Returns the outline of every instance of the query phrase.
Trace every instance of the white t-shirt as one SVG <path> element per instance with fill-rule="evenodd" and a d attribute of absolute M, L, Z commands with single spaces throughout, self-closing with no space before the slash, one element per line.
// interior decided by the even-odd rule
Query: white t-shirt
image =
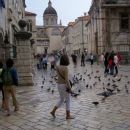
<path fill-rule="evenodd" d="M 114 57 L 114 63 L 117 64 L 118 64 L 119 59 L 118 58 L 116 54 Z"/>

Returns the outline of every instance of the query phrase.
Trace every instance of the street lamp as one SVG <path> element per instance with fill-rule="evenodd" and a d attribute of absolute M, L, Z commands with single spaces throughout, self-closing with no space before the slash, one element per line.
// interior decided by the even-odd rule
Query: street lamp
<path fill-rule="evenodd" d="M 83 20 L 83 16 L 82 19 L 82 41 L 83 51 L 84 53 L 84 29 L 83 31 L 84 28 L 83 23 L 84 25 Z"/>

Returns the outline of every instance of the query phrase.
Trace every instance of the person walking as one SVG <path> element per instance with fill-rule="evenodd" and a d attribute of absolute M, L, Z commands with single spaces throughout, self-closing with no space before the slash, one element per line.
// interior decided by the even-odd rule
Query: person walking
<path fill-rule="evenodd" d="M 104 64 L 105 68 L 104 73 L 105 77 L 108 75 L 109 71 L 109 64 L 108 59 L 110 54 L 108 53 L 110 52 L 106 52 L 104 58 Z"/>
<path fill-rule="evenodd" d="M 81 58 L 81 66 L 85 66 L 85 57 L 84 53 L 82 53 Z"/>
<path fill-rule="evenodd" d="M 90 54 L 90 58 L 91 66 L 92 66 L 94 61 L 94 57 L 92 53 Z"/>
<path fill-rule="evenodd" d="M 77 55 L 75 54 L 73 54 L 71 55 L 74 66 L 75 68 L 77 65 Z"/>
<path fill-rule="evenodd" d="M 6 69 L 4 69 L 2 74 L 3 88 L 5 96 L 5 107 L 7 110 L 7 116 L 10 116 L 10 111 L 9 102 L 10 94 L 11 94 L 13 102 L 14 108 L 15 106 L 14 110 L 15 112 L 19 110 L 18 101 L 17 103 L 16 95 L 16 91 L 15 86 L 18 86 L 18 78 L 16 69 L 13 67 L 14 63 L 12 59 L 8 59 L 6 62 Z"/>
<path fill-rule="evenodd" d="M 5 99 L 3 87 L 2 75 L 3 69 L 3 64 L 1 60 L 0 63 L 0 91 L 2 91 L 2 105 L 1 107 L 4 111 L 5 109 Z"/>
<path fill-rule="evenodd" d="M 56 110 L 64 103 L 65 100 L 66 102 L 66 119 L 73 119 L 73 118 L 70 114 L 70 101 L 71 95 L 72 91 L 71 93 L 71 88 L 70 83 L 68 77 L 68 70 L 67 66 L 69 65 L 69 59 L 67 55 L 62 55 L 60 61 L 60 65 L 55 67 L 57 68 L 56 69 L 58 77 L 58 89 L 60 97 L 59 101 L 58 102 L 51 112 L 50 113 L 54 118 L 56 117 L 55 114 Z"/>
<path fill-rule="evenodd" d="M 46 54 L 44 54 L 43 57 L 42 61 L 43 67 L 43 69 L 47 70 L 48 58 Z"/>

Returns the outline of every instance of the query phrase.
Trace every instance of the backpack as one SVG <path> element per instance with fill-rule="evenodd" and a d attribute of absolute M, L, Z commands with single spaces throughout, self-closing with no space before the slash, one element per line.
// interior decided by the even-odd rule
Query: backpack
<path fill-rule="evenodd" d="M 2 76 L 3 84 L 4 85 L 8 86 L 13 85 L 13 80 L 11 72 L 11 69 L 7 69 L 9 68 L 5 69 Z"/>

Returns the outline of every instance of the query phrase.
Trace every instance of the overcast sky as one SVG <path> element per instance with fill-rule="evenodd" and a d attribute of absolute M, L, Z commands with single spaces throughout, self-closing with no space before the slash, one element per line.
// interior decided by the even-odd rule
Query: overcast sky
<path fill-rule="evenodd" d="M 52 4 L 52 5 L 55 9 L 57 11 L 58 17 L 58 24 L 61 18 L 62 22 L 62 24 L 65 25 L 67 25 L 69 21 L 70 22 L 74 21 L 77 17 L 81 16 L 85 13 L 83 12 L 88 12 L 89 9 L 91 4 L 91 0 L 51 0 Z M 36 19 L 37 25 L 43 25 L 43 13 L 47 6 L 48 6 L 48 1 L 50 0 L 26 0 L 26 4 L 27 6 L 26 10 L 29 11 L 30 11 L 37 14 L 37 18 Z"/>

